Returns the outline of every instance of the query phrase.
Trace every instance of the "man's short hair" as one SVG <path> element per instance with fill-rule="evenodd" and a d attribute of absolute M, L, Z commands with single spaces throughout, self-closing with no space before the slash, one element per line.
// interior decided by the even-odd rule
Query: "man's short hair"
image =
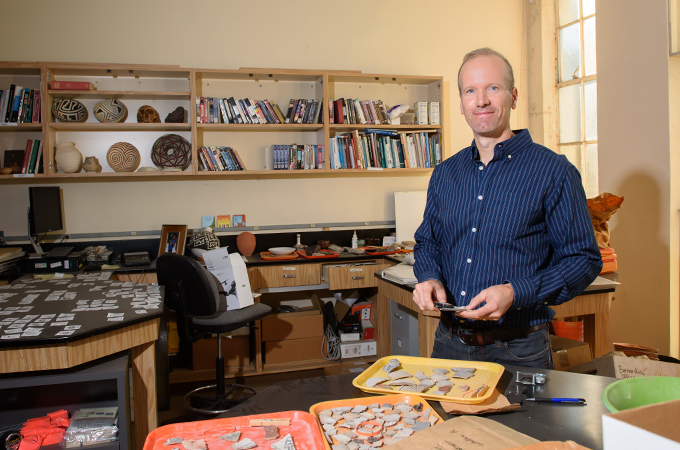
<path fill-rule="evenodd" d="M 458 83 L 459 95 L 462 95 L 462 88 L 460 78 L 460 74 L 463 66 L 469 61 L 480 56 L 496 56 L 502 59 L 505 64 L 507 71 L 506 82 L 508 90 L 512 90 L 514 87 L 514 76 L 512 67 L 507 59 L 500 53 L 488 47 L 484 47 L 472 51 L 466 54 L 459 69 L 458 76 Z"/>

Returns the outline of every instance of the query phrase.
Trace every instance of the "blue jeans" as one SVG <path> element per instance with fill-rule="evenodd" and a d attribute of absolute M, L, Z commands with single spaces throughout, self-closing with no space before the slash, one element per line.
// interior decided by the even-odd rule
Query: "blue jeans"
<path fill-rule="evenodd" d="M 544 328 L 531 333 L 521 338 L 517 338 L 507 342 L 502 342 L 497 338 L 494 344 L 474 346 L 465 344 L 445 325 L 441 321 L 435 333 L 435 340 L 431 357 L 445 359 L 483 361 L 545 369 L 554 369 L 554 362 L 552 358 L 552 352 L 547 323 Z"/>

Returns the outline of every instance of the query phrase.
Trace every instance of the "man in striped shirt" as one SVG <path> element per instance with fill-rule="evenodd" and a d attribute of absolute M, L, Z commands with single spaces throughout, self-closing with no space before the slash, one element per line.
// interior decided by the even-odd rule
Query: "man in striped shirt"
<path fill-rule="evenodd" d="M 511 110 L 516 107 L 517 95 L 511 66 L 502 55 L 488 48 L 474 50 L 465 56 L 458 75 L 461 112 L 475 135 L 472 144 L 436 167 L 429 184 L 423 221 L 415 235 L 415 273 L 419 282 L 414 289 L 414 300 L 422 310 L 435 310 L 434 301 L 467 307 L 463 312 L 443 312 L 436 334 L 432 357 L 450 359 L 487 361 L 541 368 L 554 368 L 547 325 L 555 314 L 548 306 L 563 303 L 575 297 L 596 278 L 602 267 L 601 257 L 595 240 L 579 172 L 565 157 L 533 142 L 527 129 L 512 131 L 509 123 Z"/>

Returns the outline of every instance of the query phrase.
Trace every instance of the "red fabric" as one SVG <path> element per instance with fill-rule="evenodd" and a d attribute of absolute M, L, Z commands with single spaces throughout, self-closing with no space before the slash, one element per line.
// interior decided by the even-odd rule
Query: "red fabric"
<path fill-rule="evenodd" d="M 68 413 L 65 409 L 50 413 L 44 417 L 28 419 L 24 424 L 21 430 L 21 441 L 19 450 L 37 450 L 43 445 L 49 445 L 56 444 L 60 442 L 70 422 L 68 418 Z"/>

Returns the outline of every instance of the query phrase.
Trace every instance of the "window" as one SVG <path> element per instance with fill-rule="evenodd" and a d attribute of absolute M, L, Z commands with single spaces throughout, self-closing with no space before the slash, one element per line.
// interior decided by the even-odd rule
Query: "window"
<path fill-rule="evenodd" d="M 597 116 L 596 33 L 595 0 L 556 0 L 557 26 L 558 83 L 559 129 L 558 151 L 566 156 L 580 171 L 587 197 L 594 197 L 599 194 L 598 183 Z"/>

